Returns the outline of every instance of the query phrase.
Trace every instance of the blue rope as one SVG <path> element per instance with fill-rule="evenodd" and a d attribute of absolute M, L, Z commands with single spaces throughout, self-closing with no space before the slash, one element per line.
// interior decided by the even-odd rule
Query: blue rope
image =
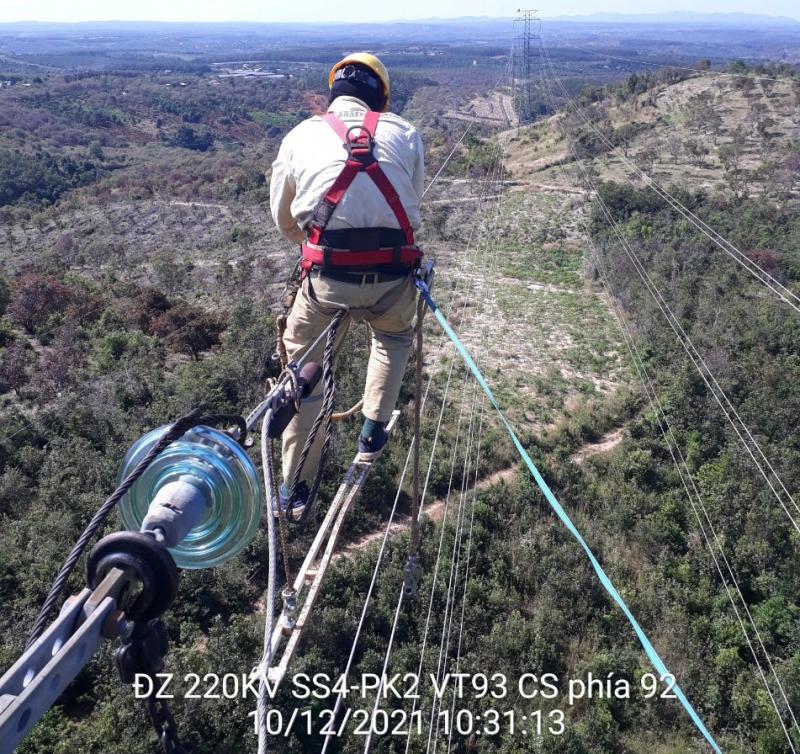
<path fill-rule="evenodd" d="M 622 610 L 633 628 L 650 661 L 660 676 L 672 676 L 627 605 L 605 572 L 592 551 L 568 515 L 560 504 L 521 443 L 517 435 L 505 416 L 484 377 L 461 341 L 443 315 L 432 298 L 427 284 L 417 278 L 416 284 L 430 309 L 456 348 L 497 412 L 516 448 L 551 507 L 588 556 L 592 566 L 604 588 Z M 721 754 L 720 748 L 677 683 L 671 688 L 697 728 L 717 754 Z"/>

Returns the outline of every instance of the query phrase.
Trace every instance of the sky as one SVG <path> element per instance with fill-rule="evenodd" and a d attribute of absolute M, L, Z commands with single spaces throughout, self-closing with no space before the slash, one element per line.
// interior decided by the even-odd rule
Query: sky
<path fill-rule="evenodd" d="M 0 0 L 0 22 L 25 21 L 48 21 L 71 22 L 108 20 L 289 22 L 294 21 L 379 21 L 436 17 L 481 16 L 514 16 L 520 5 L 520 0 L 405 0 L 397 4 L 379 1 L 353 3 L 340 0 L 226 0 L 140 0 L 124 2 L 104 0 Z M 690 9 L 697 12 L 735 12 L 800 17 L 797 0 L 659 0 L 646 10 L 653 12 L 665 12 Z M 539 12 L 542 17 L 596 13 L 644 13 L 641 0 L 560 0 L 550 5 L 540 3 Z"/>

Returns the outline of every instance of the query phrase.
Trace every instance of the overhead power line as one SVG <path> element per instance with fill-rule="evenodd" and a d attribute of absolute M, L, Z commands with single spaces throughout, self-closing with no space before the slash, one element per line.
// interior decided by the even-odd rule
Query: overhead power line
<path fill-rule="evenodd" d="M 628 157 L 622 149 L 611 141 L 586 115 L 583 109 L 569 94 L 561 79 L 557 76 L 547 49 L 542 43 L 543 65 L 549 65 L 553 79 L 558 85 L 572 109 L 595 135 L 629 167 L 643 182 L 649 188 L 680 214 L 713 243 L 732 258 L 783 301 L 800 314 L 800 297 L 760 267 L 736 246 L 706 223 Z"/>
<path fill-rule="evenodd" d="M 471 249 L 476 260 L 480 252 L 480 245 L 476 239 L 476 229 L 479 238 L 484 217 L 483 212 L 485 203 L 496 198 L 491 195 L 497 176 L 499 160 L 496 154 L 480 190 L 478 204 L 461 259 L 460 271 L 455 275 L 448 308 L 448 314 L 459 301 L 462 296 L 459 308 L 459 323 L 463 322 L 476 280 L 475 276 L 464 275 Z M 393 507 L 381 543 L 369 588 L 365 597 L 358 625 L 353 637 L 347 664 L 342 676 L 348 678 L 355 662 L 356 652 L 374 591 L 403 484 L 410 463 L 412 448 L 409 447 L 405 463 L 398 485 Z M 450 385 L 450 381 L 457 358 L 456 354 L 452 354 L 448 378 L 440 404 L 440 409 L 436 432 L 432 444 L 428 470 L 422 496 L 424 498 L 435 452 Z M 441 333 L 437 350 L 436 363 L 444 351 L 447 336 Z M 334 720 L 339 713 L 344 703 L 344 696 L 337 696 L 333 712 Z M 325 738 L 321 754 L 325 754 L 333 738 L 333 734 Z M 424 406 L 427 400 L 432 383 L 429 379 L 422 401 Z M 461 281 L 470 281 L 465 291 L 459 291 L 458 286 Z M 398 602 L 402 602 L 402 590 Z M 435 372 L 435 363 L 430 374 Z"/>
<path fill-rule="evenodd" d="M 614 319 L 621 332 L 635 369 L 657 422 L 701 530 L 706 545 L 717 570 L 767 693 L 793 752 L 794 747 L 761 663 L 731 590 L 732 585 L 768 665 L 795 729 L 800 733 L 797 720 L 777 671 L 754 620 L 723 547 L 723 542 L 714 526 L 671 426 L 664 408 L 649 374 L 624 313 L 618 303 L 619 299 L 609 281 L 601 255 L 594 242 L 585 219 L 580 215 L 581 225 L 592 249 L 592 258 L 596 264 L 600 280 L 607 293 L 613 308 Z M 558 167 L 564 184 L 568 183 L 566 173 L 562 165 Z M 707 527 L 711 533 L 720 555 L 718 557 L 708 535 Z M 592 184 L 586 172 L 581 170 L 588 185 Z M 706 524 L 701 519 L 698 507 L 702 511 Z M 720 558 L 725 567 L 726 576 L 720 564 Z M 562 124 L 562 132 L 568 137 Z"/>
<path fill-rule="evenodd" d="M 625 324 L 624 316 L 621 311 L 617 311 L 617 319 L 623 331 L 623 335 L 634 365 L 645 389 L 645 394 L 650 402 L 671 456 L 674 462 L 701 529 L 705 541 L 724 586 L 747 644 L 753 657 L 778 720 L 792 752 L 796 751 L 791 736 L 762 666 L 731 592 L 730 581 L 738 595 L 758 643 L 761 648 L 794 727 L 799 733 L 798 723 L 781 682 L 748 607 L 726 555 L 684 458 L 650 378 L 632 335 Z M 607 223 L 613 229 L 623 248 L 650 292 L 666 316 L 665 307 L 674 320 L 674 315 L 653 283 L 651 278 L 633 253 L 603 199 L 583 165 L 563 122 L 559 120 L 558 124 L 567 143 L 568 147 L 586 182 L 588 188 L 594 192 L 600 204 Z M 546 92 L 554 106 L 555 101 L 550 81 L 550 74 L 558 82 L 553 64 L 548 55 L 546 49 L 542 45 L 542 76 Z M 729 576 L 724 574 L 698 510 L 698 506 L 703 512 L 707 525 L 712 533 Z M 595 254 L 598 261 L 598 269 L 616 310 L 616 300 L 608 282 L 602 262 L 596 249 Z M 779 496 L 777 497 L 790 520 L 796 527 L 795 521 Z M 680 332 L 688 342 L 688 337 L 677 322 L 679 330 L 672 326 L 677 336 Z M 594 246 L 589 230 L 584 221 L 584 229 L 590 242 Z M 701 375 L 706 383 L 711 388 L 702 370 Z M 694 353 L 699 356 L 689 340 L 689 345 Z M 725 410 L 715 392 L 714 394 L 721 407 Z M 692 358 L 693 362 L 700 372 L 699 364 Z M 747 447 L 749 453 L 755 462 L 752 451 Z M 684 347 L 691 356 L 686 344 L 681 341 Z M 740 438 L 744 442 L 742 436 L 734 425 Z M 731 417 L 725 412 L 728 419 L 733 423 Z M 769 486 L 777 493 L 768 479 Z M 561 175 L 566 174 L 560 166 Z M 767 478 L 764 472 L 758 465 L 763 475 Z M 703 366 L 708 369 L 703 360 Z M 737 412 L 736 417 L 741 422 Z M 673 324 L 668 316 L 668 321 Z"/>

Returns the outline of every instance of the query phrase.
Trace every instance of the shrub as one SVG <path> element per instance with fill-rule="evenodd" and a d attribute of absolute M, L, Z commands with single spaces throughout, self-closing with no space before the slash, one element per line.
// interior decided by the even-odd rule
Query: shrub
<path fill-rule="evenodd" d="M 170 145 L 198 151 L 207 151 L 214 145 L 215 139 L 214 134 L 209 131 L 199 132 L 188 126 L 180 126 L 172 137 L 167 140 Z"/>
<path fill-rule="evenodd" d="M 0 276 L 0 317 L 2 317 L 5 313 L 11 297 L 10 287 L 7 278 Z"/>
<path fill-rule="evenodd" d="M 133 301 L 131 307 L 128 311 L 130 322 L 143 331 L 150 332 L 151 323 L 171 308 L 172 304 L 164 293 L 156 288 L 149 287 L 142 290 Z"/>
<path fill-rule="evenodd" d="M 27 366 L 28 362 L 27 344 L 20 342 L 13 342 L 3 350 L 0 356 L 0 393 L 4 393 L 10 390 L 19 390 L 28 380 Z"/>
<path fill-rule="evenodd" d="M 219 316 L 187 304 L 178 304 L 167 311 L 152 322 L 150 326 L 151 333 L 164 338 L 170 347 L 180 352 L 190 354 L 194 359 L 198 359 L 201 352 L 207 350 L 219 342 L 219 337 L 225 328 L 225 324 Z"/>
<path fill-rule="evenodd" d="M 63 312 L 69 305 L 73 299 L 72 292 L 68 287 L 54 278 L 34 274 L 30 274 L 23 277 L 18 284 L 12 301 L 8 308 L 9 317 L 13 323 L 25 329 L 28 333 L 33 334 L 40 330 L 52 315 Z"/>

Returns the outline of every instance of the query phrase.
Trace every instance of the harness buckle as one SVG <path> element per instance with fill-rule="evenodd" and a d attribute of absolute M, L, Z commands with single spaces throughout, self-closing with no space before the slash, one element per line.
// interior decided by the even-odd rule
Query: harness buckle
<path fill-rule="evenodd" d="M 315 208 L 312 217 L 312 226 L 320 230 L 320 231 L 326 227 L 332 215 L 335 208 L 335 205 L 328 201 L 323 197 Z"/>
<path fill-rule="evenodd" d="M 373 154 L 374 140 L 373 134 L 362 124 L 354 124 L 348 128 L 345 134 L 345 140 L 343 145 L 347 152 L 349 158 L 355 160 L 365 166 L 375 161 Z M 351 132 L 357 131 L 360 133 L 355 137 L 351 137 Z"/>
<path fill-rule="evenodd" d="M 435 275 L 435 260 L 429 259 L 423 267 L 418 263 L 414 273 L 414 277 L 429 288 L 432 287 Z"/>
<path fill-rule="evenodd" d="M 368 284 L 368 278 L 372 278 L 371 284 L 376 285 L 379 281 L 380 272 L 367 272 L 363 273 L 362 272 L 361 288 Z"/>

